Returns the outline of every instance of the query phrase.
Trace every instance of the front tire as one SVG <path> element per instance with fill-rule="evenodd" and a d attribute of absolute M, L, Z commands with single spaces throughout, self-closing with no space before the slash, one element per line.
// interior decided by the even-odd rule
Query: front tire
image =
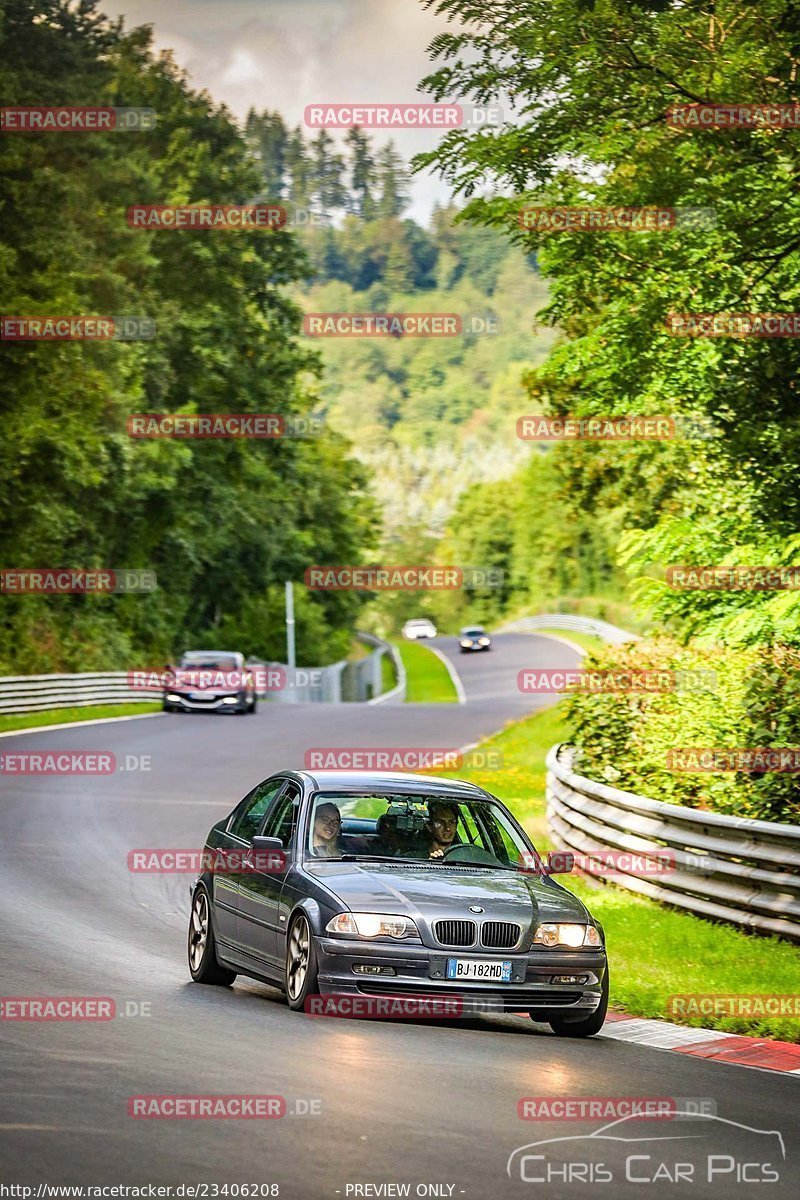
<path fill-rule="evenodd" d="M 609 994 L 609 973 L 607 967 L 603 979 L 600 1005 L 589 1017 L 576 1021 L 563 1020 L 551 1021 L 550 1024 L 553 1031 L 560 1036 L 575 1038 L 580 1038 L 593 1036 L 600 1032 L 605 1021 L 608 1006 Z"/>
<path fill-rule="evenodd" d="M 318 985 L 318 970 L 314 940 L 308 919 L 304 912 L 300 912 L 292 919 L 287 938 L 287 944 L 285 978 L 287 1001 L 291 1010 L 298 1011 L 303 1009 L 308 996 L 317 991 Z"/>
<path fill-rule="evenodd" d="M 188 936 L 188 954 L 190 974 L 195 982 L 211 985 L 228 986 L 234 982 L 236 973 L 220 965 L 217 960 L 211 915 L 211 907 L 209 894 L 204 884 L 200 884 L 196 889 L 193 897 Z"/>

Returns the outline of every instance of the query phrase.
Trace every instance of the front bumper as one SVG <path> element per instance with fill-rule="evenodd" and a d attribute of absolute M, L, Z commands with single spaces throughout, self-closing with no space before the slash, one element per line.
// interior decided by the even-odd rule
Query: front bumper
<path fill-rule="evenodd" d="M 476 953 L 443 949 L 432 949 L 418 943 L 380 943 L 323 936 L 316 939 L 320 994 L 387 996 L 463 997 L 486 1011 L 527 1012 L 537 1020 L 556 1019 L 569 1011 L 589 1016 L 600 1004 L 603 978 L 607 968 L 606 951 L 594 949 L 557 951 L 537 948 L 533 953 L 486 951 Z M 513 965 L 510 983 L 447 980 L 447 958 L 511 961 Z M 353 967 L 364 965 L 389 969 L 394 973 L 365 975 L 354 972 Z M 554 976 L 575 975 L 582 981 L 568 984 L 554 982 Z"/>
<path fill-rule="evenodd" d="M 186 711 L 211 711 L 228 710 L 233 711 L 244 702 L 244 697 L 236 693 L 228 693 L 220 694 L 212 693 L 201 699 L 190 698 L 188 695 L 175 692 L 170 692 L 164 695 L 164 703 L 168 704 L 173 707 L 179 706 Z"/>

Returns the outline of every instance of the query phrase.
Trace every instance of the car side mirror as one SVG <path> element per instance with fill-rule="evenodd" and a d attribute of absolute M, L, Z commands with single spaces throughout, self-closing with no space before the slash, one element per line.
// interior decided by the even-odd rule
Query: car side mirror
<path fill-rule="evenodd" d="M 287 858 L 282 839 L 276 837 L 258 836 L 252 838 L 252 853 L 249 857 L 251 869 L 267 873 L 286 870 Z"/>
<path fill-rule="evenodd" d="M 253 849 L 257 851 L 282 851 L 284 847 L 282 839 L 277 837 L 270 837 L 255 835 L 252 840 Z"/>
<path fill-rule="evenodd" d="M 551 875 L 558 874 L 571 873 L 574 869 L 574 855 L 572 852 L 560 851 L 548 853 L 546 867 L 547 873 Z"/>

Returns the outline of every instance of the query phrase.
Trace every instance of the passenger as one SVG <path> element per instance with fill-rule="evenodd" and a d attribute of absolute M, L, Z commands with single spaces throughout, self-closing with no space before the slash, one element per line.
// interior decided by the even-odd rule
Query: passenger
<path fill-rule="evenodd" d="M 318 806 L 315 814 L 312 841 L 312 852 L 316 857 L 337 858 L 342 854 L 342 848 L 340 843 L 341 817 L 338 807 L 333 802 L 326 802 Z"/>
<path fill-rule="evenodd" d="M 398 827 L 398 818 L 396 814 L 390 813 L 384 813 L 378 819 L 376 827 L 381 849 L 386 855 L 397 856 L 401 854 L 405 845 L 405 841 Z"/>

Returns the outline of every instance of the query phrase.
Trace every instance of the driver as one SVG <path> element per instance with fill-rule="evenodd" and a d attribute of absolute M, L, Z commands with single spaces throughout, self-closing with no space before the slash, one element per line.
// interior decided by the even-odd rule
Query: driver
<path fill-rule="evenodd" d="M 428 858 L 441 858 L 450 847 L 456 844 L 456 832 L 458 817 L 458 806 L 452 802 L 439 800 L 434 800 L 429 805 L 429 816 L 425 832 L 428 840 Z"/>

